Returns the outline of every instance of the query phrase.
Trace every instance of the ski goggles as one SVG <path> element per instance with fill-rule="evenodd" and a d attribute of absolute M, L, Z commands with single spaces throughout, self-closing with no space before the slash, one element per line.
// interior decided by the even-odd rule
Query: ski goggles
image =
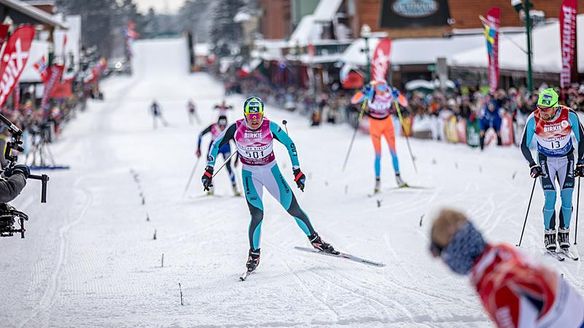
<path fill-rule="evenodd" d="M 389 92 L 390 90 L 388 85 L 386 84 L 379 84 L 375 85 L 375 90 L 378 92 Z"/>
<path fill-rule="evenodd" d="M 227 120 L 221 119 L 219 120 L 218 120 L 217 124 L 221 127 L 225 127 L 227 124 Z"/>
<path fill-rule="evenodd" d="M 252 120 L 262 120 L 263 118 L 263 111 L 262 104 L 258 102 L 256 103 L 250 102 L 246 107 L 244 113 L 245 118 L 249 121 Z"/>

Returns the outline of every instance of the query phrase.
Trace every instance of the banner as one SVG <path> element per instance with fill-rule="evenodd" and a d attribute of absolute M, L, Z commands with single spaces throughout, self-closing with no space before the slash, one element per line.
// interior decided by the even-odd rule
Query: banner
<path fill-rule="evenodd" d="M 390 68 L 390 62 L 391 40 L 388 38 L 381 38 L 374 52 L 371 64 L 370 72 L 371 72 L 370 80 L 373 81 L 377 80 L 382 81 L 386 81 L 388 72 Z"/>
<path fill-rule="evenodd" d="M 0 106 L 3 106 L 7 98 L 12 92 L 22 73 L 29 57 L 29 53 L 35 32 L 34 26 L 28 25 L 23 25 L 16 29 L 12 35 L 9 38 L 1 58 L 0 69 Z"/>
<path fill-rule="evenodd" d="M 560 10 L 560 28 L 562 67 L 560 75 L 560 84 L 561 88 L 569 87 L 572 81 L 576 81 L 577 75 L 577 66 L 575 62 L 576 54 L 576 32 L 577 0 L 563 0 Z"/>
<path fill-rule="evenodd" d="M 383 0 L 382 3 L 379 22 L 381 28 L 406 28 L 415 27 L 444 26 L 449 25 L 450 14 L 448 0 Z M 373 10 L 373 8 L 366 8 L 363 10 Z"/>
<path fill-rule="evenodd" d="M 49 109 L 49 102 L 50 96 L 55 86 L 60 83 L 61 79 L 64 69 L 64 65 L 60 64 L 54 64 L 49 68 L 48 79 L 44 85 L 44 89 L 43 96 L 41 102 L 41 107 L 44 111 Z"/>
<path fill-rule="evenodd" d="M 488 59 L 488 75 L 490 90 L 491 93 L 495 92 L 498 86 L 499 76 L 499 46 L 498 35 L 500 24 L 501 9 L 497 7 L 492 7 L 487 13 L 486 18 L 480 17 L 484 27 L 484 33 L 486 40 Z"/>

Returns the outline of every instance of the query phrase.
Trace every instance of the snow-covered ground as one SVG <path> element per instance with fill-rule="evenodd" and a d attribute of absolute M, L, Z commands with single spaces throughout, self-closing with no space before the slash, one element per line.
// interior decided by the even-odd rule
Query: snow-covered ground
<path fill-rule="evenodd" d="M 388 264 L 382 269 L 294 250 L 294 246 L 309 246 L 306 239 L 293 220 L 267 193 L 264 197 L 266 214 L 263 227 L 261 264 L 256 275 L 242 284 L 237 278 L 243 271 L 248 249 L 247 234 L 249 215 L 244 199 L 231 197 L 228 179 L 223 171 L 216 178 L 217 193 L 225 197 L 205 198 L 199 181 L 205 163 L 200 163 L 187 196 L 181 197 L 194 162 L 194 147 L 197 133 L 217 117 L 211 106 L 222 99 L 222 86 L 205 74 L 187 74 L 186 43 L 176 40 L 136 42 L 135 76 L 111 78 L 103 83 L 106 101 L 91 103 L 87 112 L 81 113 L 52 148 L 59 163 L 72 165 L 71 170 L 50 172 L 48 204 L 38 204 L 39 184 L 32 180 L 14 205 L 31 214 L 26 238 L 0 238 L 0 297 L 2 301 L 0 319 L 1 327 L 243 327 L 254 326 L 285 327 L 491 327 L 466 279 L 452 275 L 445 266 L 427 254 L 429 218 L 436 207 L 447 204 L 467 211 L 491 241 L 517 243 L 531 187 L 527 166 L 517 148 L 487 149 L 484 153 L 462 146 L 411 139 L 419 173 L 414 173 L 404 139 L 397 140 L 403 177 L 413 185 L 426 186 L 431 189 L 389 190 L 394 184 L 389 156 L 384 152 L 382 177 L 386 190 L 380 197 L 367 197 L 373 186 L 372 145 L 367 135 L 358 135 L 346 172 L 340 170 L 351 135 L 350 126 L 309 128 L 306 118 L 268 107 L 267 114 L 274 121 L 288 120 L 288 129 L 299 150 L 301 165 L 308 177 L 306 193 L 296 192 L 300 203 L 321 235 L 339 249 Z M 582 262 L 559 262 L 542 256 L 542 191 L 536 190 L 522 249 L 559 270 L 579 291 L 584 292 Z M 148 106 L 156 97 L 170 126 L 153 130 Z M 204 124 L 191 126 L 188 122 L 185 105 L 189 97 L 195 100 Z M 283 147 L 275 147 L 282 171 L 293 186 L 290 162 Z M 226 98 L 236 109 L 230 116 L 231 121 L 240 117 L 241 96 Z M 185 305 L 180 305 L 179 282 L 181 286 Z"/>

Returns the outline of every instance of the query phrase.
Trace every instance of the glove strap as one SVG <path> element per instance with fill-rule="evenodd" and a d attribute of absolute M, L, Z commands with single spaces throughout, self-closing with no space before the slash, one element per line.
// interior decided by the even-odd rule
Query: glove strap
<path fill-rule="evenodd" d="M 304 174 L 300 171 L 295 175 L 294 181 L 297 182 Z"/>
<path fill-rule="evenodd" d="M 204 174 L 204 176 L 211 178 L 212 178 L 212 174 L 211 172 L 206 170 Z"/>

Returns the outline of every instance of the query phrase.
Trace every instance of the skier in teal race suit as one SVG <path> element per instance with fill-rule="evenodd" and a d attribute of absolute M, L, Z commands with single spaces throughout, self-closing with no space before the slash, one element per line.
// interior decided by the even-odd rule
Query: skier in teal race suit
<path fill-rule="evenodd" d="M 305 176 L 300 169 L 299 162 L 295 145 L 288 135 L 275 123 L 264 117 L 264 105 L 261 99 L 257 97 L 249 97 L 244 104 L 244 119 L 240 119 L 230 126 L 220 135 L 216 139 L 211 147 L 205 172 L 202 178 L 203 185 L 206 190 L 212 186 L 213 167 L 220 148 L 231 140 L 235 142 L 242 165 L 242 177 L 246 199 L 251 216 L 251 220 L 249 228 L 249 255 L 246 265 L 249 272 L 255 270 L 259 263 L 261 226 L 263 221 L 264 213 L 262 198 L 264 187 L 287 211 L 296 221 L 298 225 L 309 239 L 313 247 L 321 251 L 334 254 L 339 254 L 331 245 L 323 241 L 315 231 L 307 215 L 300 207 L 291 189 L 282 175 L 277 164 L 273 150 L 273 139 L 277 140 L 287 148 L 292 163 L 294 179 L 299 189 L 304 190 L 305 182 Z"/>

